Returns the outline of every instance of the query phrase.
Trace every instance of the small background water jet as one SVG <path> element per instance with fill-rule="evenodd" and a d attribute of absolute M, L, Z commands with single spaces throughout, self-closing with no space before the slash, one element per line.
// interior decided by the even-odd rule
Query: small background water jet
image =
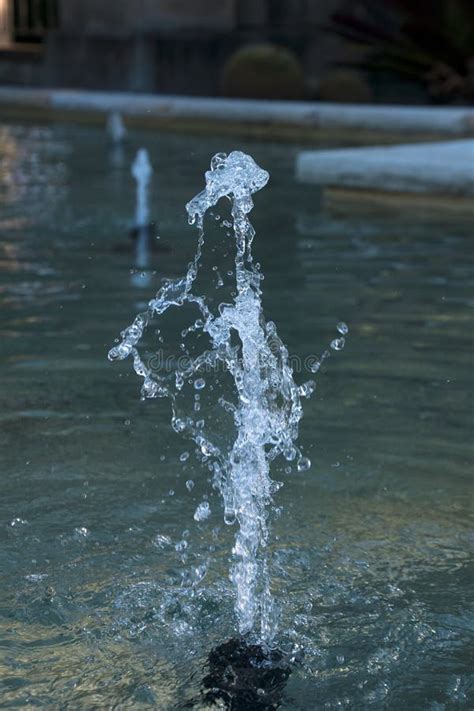
<path fill-rule="evenodd" d="M 150 267 L 150 243 L 152 226 L 150 222 L 149 194 L 151 177 L 153 172 L 147 150 L 140 148 L 132 165 L 132 174 L 136 182 L 136 206 L 134 224 L 131 235 L 135 242 L 135 266 L 138 271 L 131 275 L 132 285 L 142 288 L 146 287 L 150 284 L 151 276 L 146 270 Z"/>
<path fill-rule="evenodd" d="M 149 190 L 152 173 L 153 172 L 147 149 L 142 148 L 137 151 L 136 157 L 132 165 L 132 174 L 136 182 L 136 206 L 134 226 L 139 229 L 148 226 L 150 217 L 149 200 Z"/>
<path fill-rule="evenodd" d="M 121 114 L 117 112 L 113 112 L 108 115 L 106 126 L 106 130 L 109 143 L 109 153 L 111 165 L 114 171 L 120 173 L 124 165 L 125 158 L 124 147 L 124 143 L 127 137 L 127 130 L 124 124 Z"/>
<path fill-rule="evenodd" d="M 120 144 L 124 141 L 127 136 L 127 130 L 124 124 L 121 114 L 117 112 L 112 112 L 108 117 L 106 127 L 107 133 L 110 141 L 115 144 Z"/>
<path fill-rule="evenodd" d="M 166 281 L 147 307 L 121 335 L 121 341 L 109 351 L 111 361 L 132 357 L 135 372 L 143 378 L 142 398 L 169 397 L 172 403 L 172 429 L 196 442 L 198 455 L 212 473 L 213 485 L 223 497 L 225 523 L 231 525 L 237 522 L 231 577 L 235 590 L 235 608 L 240 635 L 252 635 L 258 643 L 270 644 L 277 630 L 274 602 L 270 590 L 268 554 L 270 504 L 280 484 L 270 478 L 270 465 L 280 455 L 289 462 L 295 463 L 300 471 L 310 468 L 310 462 L 297 447 L 298 425 L 303 413 L 302 398 L 310 396 L 314 388 L 313 380 L 298 386 L 294 380 L 287 349 L 279 337 L 274 323 L 265 321 L 261 301 L 261 273 L 252 256 L 252 243 L 255 233 L 248 216 L 253 206 L 252 195 L 267 184 L 270 175 L 258 166 L 250 156 L 238 151 L 227 154 L 217 154 L 212 160 L 210 170 L 206 172 L 206 188 L 187 204 L 189 223 L 197 226 L 198 238 L 196 253 L 184 277 Z M 217 204 L 222 197 L 230 200 L 230 226 L 235 242 L 235 283 L 231 302 L 212 308 L 206 296 L 193 292 L 204 245 L 204 220 L 206 212 Z M 173 372 L 163 372 L 155 368 L 143 340 L 146 329 L 170 309 L 186 307 L 195 309 L 197 317 L 182 333 L 181 351 L 189 355 L 184 364 L 178 360 Z M 201 411 L 202 395 L 207 388 L 210 373 L 214 392 L 218 381 L 216 373 L 225 371 L 231 382 L 230 396 L 215 397 L 208 388 L 214 408 L 227 415 L 233 435 L 223 440 L 213 426 L 213 417 L 206 418 Z M 185 348 L 184 340 L 189 333 L 206 335 L 208 347 L 196 354 Z M 144 177 L 146 162 L 143 153 L 135 165 L 134 175 Z M 194 407 L 186 410 L 184 394 L 187 388 L 195 392 Z M 204 507 L 201 503 L 194 516 L 198 521 L 206 518 Z M 139 213 L 142 224 L 146 224 L 148 214 Z"/>

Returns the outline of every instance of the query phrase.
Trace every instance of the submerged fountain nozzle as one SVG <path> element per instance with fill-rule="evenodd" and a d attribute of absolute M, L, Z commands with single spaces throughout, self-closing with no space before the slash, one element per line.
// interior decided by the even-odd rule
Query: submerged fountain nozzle
<path fill-rule="evenodd" d="M 244 638 L 233 638 L 215 648 L 210 652 L 208 660 L 208 672 L 203 681 L 202 696 L 206 703 L 215 704 L 233 711 L 268 711 L 278 708 L 282 702 L 283 692 L 291 670 L 280 650 L 266 649 L 260 645 L 248 643 Z"/>

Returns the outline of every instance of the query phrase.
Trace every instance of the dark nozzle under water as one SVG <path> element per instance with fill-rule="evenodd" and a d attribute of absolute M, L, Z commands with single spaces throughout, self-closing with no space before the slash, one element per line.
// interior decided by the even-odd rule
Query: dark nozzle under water
<path fill-rule="evenodd" d="M 282 702 L 284 689 L 291 670 L 282 653 L 278 650 L 268 650 L 257 644 L 251 644 L 241 638 L 233 638 L 210 651 L 207 667 L 208 671 L 202 682 L 202 695 L 205 702 L 233 711 L 268 711 L 279 708 Z"/>

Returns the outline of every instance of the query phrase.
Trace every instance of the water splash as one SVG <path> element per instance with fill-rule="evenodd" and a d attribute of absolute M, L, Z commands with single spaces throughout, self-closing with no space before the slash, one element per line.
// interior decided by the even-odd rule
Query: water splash
<path fill-rule="evenodd" d="M 143 378 L 142 398 L 170 397 L 172 407 L 172 425 L 175 431 L 194 440 L 201 458 L 213 473 L 213 484 L 223 497 L 225 523 L 238 525 L 233 551 L 234 561 L 230 576 L 235 586 L 235 606 L 240 633 L 255 632 L 261 641 L 270 642 L 276 631 L 274 603 L 270 591 L 267 554 L 269 538 L 269 510 L 273 495 L 280 486 L 270 478 L 270 464 L 280 455 L 303 471 L 311 465 L 297 447 L 298 425 L 303 413 L 301 399 L 310 395 L 315 387 L 312 381 L 299 386 L 295 383 L 287 349 L 279 337 L 274 323 L 265 321 L 261 303 L 261 273 L 253 261 L 251 247 L 255 233 L 248 216 L 253 206 L 252 195 L 267 184 L 270 175 L 258 166 L 250 156 L 238 151 L 228 154 L 217 154 L 212 160 L 210 170 L 206 172 L 206 188 L 186 205 L 190 224 L 197 225 L 198 237 L 196 253 L 183 278 L 166 281 L 156 296 L 121 335 L 121 341 L 109 351 L 109 360 L 116 361 L 132 356 L 135 372 Z M 193 293 L 204 242 L 204 215 L 224 197 L 230 199 L 233 233 L 236 245 L 235 266 L 236 289 L 231 303 L 222 303 L 213 311 L 205 296 Z M 189 330 L 208 335 L 210 347 L 176 368 L 173 373 L 160 373 L 144 360 L 139 349 L 145 330 L 155 318 L 163 315 L 168 309 L 191 304 L 198 309 L 200 316 Z M 178 397 L 186 384 L 192 382 L 194 391 L 203 392 L 209 374 L 223 368 L 232 378 L 233 400 L 220 398 L 215 405 L 232 416 L 235 435 L 230 445 L 225 447 L 214 431 L 195 409 L 182 413 Z M 208 515 L 207 507 L 198 509 L 195 517 L 199 522 Z"/>
<path fill-rule="evenodd" d="M 138 150 L 134 163 L 132 165 L 132 174 L 136 182 L 136 201 L 135 224 L 137 228 L 148 226 L 150 217 L 149 200 L 149 189 L 152 172 L 152 167 L 150 162 L 148 153 L 146 149 L 142 148 Z"/>

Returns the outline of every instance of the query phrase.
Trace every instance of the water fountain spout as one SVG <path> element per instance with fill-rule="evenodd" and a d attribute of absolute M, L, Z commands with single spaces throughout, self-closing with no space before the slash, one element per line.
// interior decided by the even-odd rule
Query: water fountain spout
<path fill-rule="evenodd" d="M 205 703 L 234 711 L 275 711 L 281 704 L 286 683 L 291 673 L 291 668 L 280 651 L 264 649 L 261 645 L 251 644 L 241 639 L 233 638 L 213 649 L 209 655 L 206 675 L 203 680 L 202 696 Z"/>
<path fill-rule="evenodd" d="M 195 441 L 199 455 L 213 471 L 213 484 L 223 498 L 225 523 L 238 523 L 233 550 L 234 562 L 230 576 L 235 588 L 235 607 L 240 635 L 251 633 L 261 642 L 270 642 L 276 633 L 276 617 L 270 588 L 268 556 L 270 505 L 279 486 L 270 477 L 271 462 L 280 455 L 306 469 L 310 464 L 296 444 L 298 425 L 303 413 L 301 399 L 310 395 L 313 388 L 312 380 L 300 387 L 295 383 L 287 349 L 279 337 L 274 323 L 265 321 L 261 301 L 261 273 L 252 256 L 252 243 L 255 233 L 248 216 L 253 206 L 252 196 L 268 182 L 269 174 L 257 165 L 251 157 L 238 150 L 227 155 L 222 153 L 213 157 L 210 170 L 206 172 L 206 188 L 187 204 L 189 222 L 197 226 L 199 235 L 196 253 L 184 277 L 166 282 L 147 307 L 121 335 L 121 341 L 108 352 L 110 360 L 120 360 L 132 355 L 135 372 L 143 378 L 142 394 L 143 398 L 170 397 L 172 405 L 172 427 L 178 432 Z M 232 226 L 236 245 L 234 294 L 232 303 L 221 303 L 217 309 L 210 308 L 206 296 L 192 293 L 199 268 L 204 242 L 204 215 L 222 198 L 228 198 L 231 205 Z M 200 331 L 207 336 L 211 347 L 178 367 L 173 375 L 158 372 L 141 358 L 140 341 L 149 323 L 170 308 L 181 307 L 189 303 L 199 310 L 200 317 L 186 332 Z M 215 407 L 222 407 L 233 416 L 233 435 L 228 446 L 222 446 L 209 422 L 191 412 L 181 412 L 182 394 L 189 382 L 201 391 L 206 385 L 202 371 L 213 372 L 221 366 L 231 375 L 233 403 L 220 398 Z M 142 174 L 139 166 L 146 166 L 145 155 L 135 163 L 137 176 Z"/>

